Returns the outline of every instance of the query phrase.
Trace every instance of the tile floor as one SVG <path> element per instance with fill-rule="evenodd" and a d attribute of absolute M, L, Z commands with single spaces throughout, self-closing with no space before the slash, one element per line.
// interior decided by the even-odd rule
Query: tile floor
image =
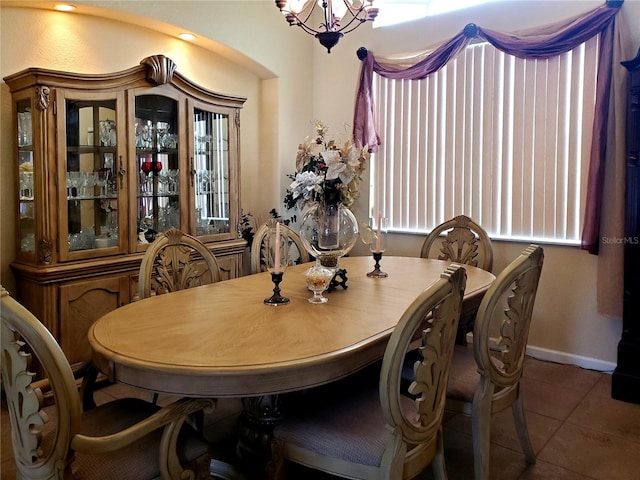
<path fill-rule="evenodd" d="M 611 378 L 608 374 L 527 358 L 523 382 L 525 408 L 530 435 L 538 459 L 535 465 L 528 467 L 519 448 L 510 412 L 506 411 L 494 416 L 492 424 L 491 479 L 507 480 L 632 480 L 640 478 L 640 406 L 614 400 L 610 396 Z M 446 462 L 449 480 L 468 480 L 473 478 L 473 463 L 470 418 L 457 415 L 447 419 L 444 426 Z M 235 422 L 241 406 L 237 399 L 220 401 L 216 412 L 205 419 L 205 430 L 208 438 L 223 452 L 233 452 Z M 0 476 L 2 480 L 15 478 L 15 468 L 11 451 L 10 429 L 7 411 L 3 401 L 1 431 L 1 455 Z M 294 467 L 289 472 L 289 479 L 322 480 L 334 478 Z M 122 386 L 111 385 L 96 392 L 96 400 L 100 402 L 126 392 Z M 428 467 L 418 480 L 432 480 L 431 471 Z M 246 474 L 246 480 L 254 480 L 255 475 Z"/>

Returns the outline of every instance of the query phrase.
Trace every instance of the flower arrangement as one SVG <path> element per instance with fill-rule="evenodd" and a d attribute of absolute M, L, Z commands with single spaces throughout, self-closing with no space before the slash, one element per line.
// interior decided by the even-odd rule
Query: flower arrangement
<path fill-rule="evenodd" d="M 327 127 L 322 121 L 316 121 L 315 126 L 316 135 L 314 139 L 307 138 L 304 143 L 299 145 L 296 160 L 296 173 L 289 175 L 292 180 L 285 195 L 284 202 L 286 208 L 291 209 L 295 207 L 302 211 L 307 205 L 319 202 L 330 203 L 341 203 L 348 207 L 352 205 L 359 195 L 359 185 L 362 173 L 370 156 L 368 149 L 357 146 L 352 139 L 348 139 L 343 145 L 338 145 L 334 139 L 327 139 Z"/>

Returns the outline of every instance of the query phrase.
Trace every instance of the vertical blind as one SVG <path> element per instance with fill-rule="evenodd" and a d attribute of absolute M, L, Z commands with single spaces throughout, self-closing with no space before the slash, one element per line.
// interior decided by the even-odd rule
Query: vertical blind
<path fill-rule="evenodd" d="M 524 60 L 501 52 L 487 43 L 472 44 L 440 70 L 422 80 L 391 80 L 373 74 L 381 144 L 371 165 L 371 210 L 388 216 L 390 231 L 427 232 L 440 223 L 459 214 L 466 214 L 482 225 L 493 238 L 553 241 L 572 244 L 580 244 L 595 101 L 598 42 L 597 36 L 565 54 L 546 60 Z"/>

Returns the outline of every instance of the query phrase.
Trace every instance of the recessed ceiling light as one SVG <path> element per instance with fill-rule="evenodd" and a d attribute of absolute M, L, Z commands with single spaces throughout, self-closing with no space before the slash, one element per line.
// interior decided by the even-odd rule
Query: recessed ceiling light
<path fill-rule="evenodd" d="M 60 11 L 64 11 L 66 12 L 75 10 L 77 8 L 73 5 L 67 4 L 59 4 L 55 5 L 54 9 Z"/>
<path fill-rule="evenodd" d="M 187 41 L 191 41 L 195 40 L 196 36 L 190 33 L 181 33 L 177 36 L 181 39 Z"/>

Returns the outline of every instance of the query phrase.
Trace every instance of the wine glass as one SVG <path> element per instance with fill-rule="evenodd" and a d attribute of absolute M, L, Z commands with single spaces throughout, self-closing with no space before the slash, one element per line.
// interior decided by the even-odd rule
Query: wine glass
<path fill-rule="evenodd" d="M 313 292 L 313 296 L 308 299 L 308 302 L 315 304 L 320 304 L 328 302 L 328 299 L 321 294 L 328 288 L 335 273 L 335 270 L 327 268 L 319 264 L 316 264 L 308 269 L 305 273 L 305 278 L 307 283 L 307 287 Z"/>
<path fill-rule="evenodd" d="M 157 142 L 158 150 L 165 150 L 167 147 L 167 138 L 170 127 L 169 123 L 165 122 L 157 122 L 156 127 L 157 138 Z"/>
<path fill-rule="evenodd" d="M 176 193 L 178 192 L 179 178 L 179 170 L 177 169 L 170 169 L 168 172 L 168 177 L 169 182 L 168 186 L 170 194 L 171 193 Z"/>
<path fill-rule="evenodd" d="M 82 182 L 82 173 L 78 171 L 69 171 L 68 174 L 68 178 L 69 182 L 68 182 L 70 194 L 69 197 L 80 197 L 81 193 L 80 189 Z"/>
<path fill-rule="evenodd" d="M 95 178 L 94 172 L 81 172 L 81 186 L 80 184 L 81 197 L 88 198 L 93 197 L 94 194 Z"/>
<path fill-rule="evenodd" d="M 108 185 L 110 178 L 111 170 L 107 169 L 100 169 L 97 173 L 96 185 L 99 187 L 99 197 L 106 197 L 108 194 Z"/>

